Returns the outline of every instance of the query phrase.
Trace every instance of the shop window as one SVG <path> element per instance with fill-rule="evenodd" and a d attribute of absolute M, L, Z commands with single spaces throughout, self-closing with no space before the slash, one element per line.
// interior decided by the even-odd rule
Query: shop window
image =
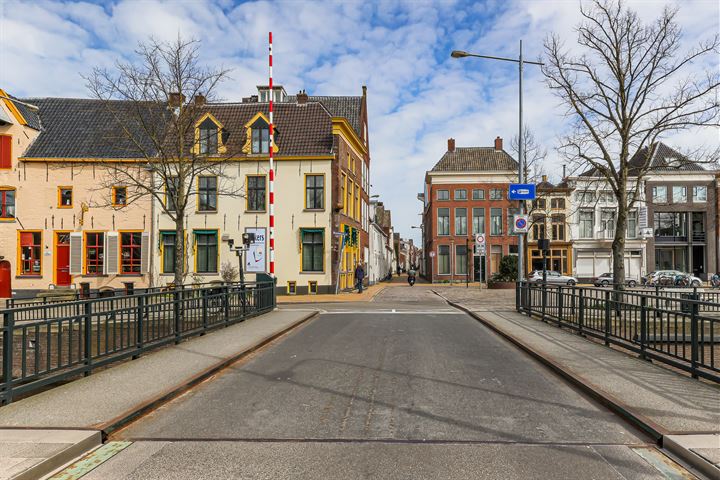
<path fill-rule="evenodd" d="M 36 231 L 32 232 L 20 231 L 20 248 L 19 275 L 42 275 L 42 232 Z"/>

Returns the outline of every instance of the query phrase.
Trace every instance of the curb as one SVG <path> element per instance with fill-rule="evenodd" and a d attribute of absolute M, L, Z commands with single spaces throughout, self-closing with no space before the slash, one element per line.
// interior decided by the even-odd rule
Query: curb
<path fill-rule="evenodd" d="M 72 444 L 63 450 L 44 460 L 11 477 L 12 480 L 32 480 L 44 477 L 60 467 L 102 444 L 102 436 L 100 431 L 95 431 L 83 439 Z M 40 430 L 56 430 L 54 429 L 37 429 Z"/>
<path fill-rule="evenodd" d="M 119 416 L 107 422 L 92 426 L 102 433 L 103 442 L 111 434 L 137 418 L 159 407 L 222 370 L 246 356 L 254 352 L 305 323 L 319 314 L 317 311 L 307 314 L 289 326 L 264 338 L 254 345 L 225 359 L 206 369 L 188 378 L 160 395 L 136 405 Z"/>
<path fill-rule="evenodd" d="M 712 480 L 720 480 L 720 469 L 691 450 L 688 445 L 682 445 L 682 439 L 683 435 L 666 435 L 663 439 L 663 447 L 676 456 Z"/>
<path fill-rule="evenodd" d="M 662 445 L 662 438 L 670 433 L 664 428 L 640 414 L 635 412 L 617 398 L 585 380 L 562 365 L 548 358 L 519 339 L 503 330 L 462 305 L 453 302 L 439 294 L 450 305 L 466 313 L 496 333 L 551 369 L 555 373 L 618 415 L 627 422 L 651 436 L 657 444 Z"/>

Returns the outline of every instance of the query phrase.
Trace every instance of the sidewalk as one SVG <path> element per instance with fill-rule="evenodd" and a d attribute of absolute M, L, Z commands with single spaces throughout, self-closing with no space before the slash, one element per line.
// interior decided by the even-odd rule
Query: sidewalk
<path fill-rule="evenodd" d="M 673 453 L 684 458 L 712 478 L 720 478 L 720 470 L 706 459 L 717 459 L 720 454 L 720 437 L 713 434 L 720 434 L 720 388 L 639 359 L 631 354 L 614 350 L 552 325 L 514 312 L 514 293 L 506 295 L 456 289 L 433 289 L 452 304 L 466 311 L 484 324 L 509 340 L 621 415 L 659 440 L 671 435 L 663 445 Z M 693 447 L 682 447 L 683 443 Z"/>
<path fill-rule="evenodd" d="M 140 357 L 15 402 L 0 409 L 0 471 L 20 471 L 10 476 L 0 478 L 40 478 L 36 471 L 28 477 L 28 469 L 43 463 L 47 465 L 55 464 L 60 457 L 67 458 L 67 449 L 80 444 L 82 452 L 72 448 L 73 455 L 62 463 L 99 444 L 101 434 L 106 435 L 140 415 L 162 404 L 246 355 L 313 317 L 315 313 L 291 311 L 274 311 L 175 345 L 163 348 Z M 4 442 L 21 443 L 11 440 L 24 432 L 43 435 L 49 430 L 59 431 L 72 441 L 46 440 L 34 448 L 5 448 Z M 87 436 L 95 440 L 92 445 L 88 444 Z"/>
<path fill-rule="evenodd" d="M 357 293 L 357 290 L 350 292 L 341 292 L 336 295 L 332 294 L 293 295 L 285 295 L 277 296 L 277 304 L 324 303 L 363 302 L 370 302 L 378 294 L 387 287 L 393 286 L 392 284 L 384 283 L 378 283 L 365 289 L 362 294 Z"/>

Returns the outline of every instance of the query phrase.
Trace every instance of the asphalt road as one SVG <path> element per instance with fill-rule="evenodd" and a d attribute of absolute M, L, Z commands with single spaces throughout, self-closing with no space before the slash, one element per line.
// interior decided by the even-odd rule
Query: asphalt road
<path fill-rule="evenodd" d="M 392 288 L 381 293 L 373 303 L 312 305 L 324 313 L 313 321 L 248 360 L 238 364 L 126 428 L 112 439 L 133 441 L 129 447 L 88 474 L 84 479 L 310 478 L 315 479 L 526 478 L 666 478 L 642 456 L 660 461 L 660 453 L 647 446 L 648 439 L 466 315 L 450 308 L 424 285 Z M 310 308 L 296 305 L 292 309 Z"/>

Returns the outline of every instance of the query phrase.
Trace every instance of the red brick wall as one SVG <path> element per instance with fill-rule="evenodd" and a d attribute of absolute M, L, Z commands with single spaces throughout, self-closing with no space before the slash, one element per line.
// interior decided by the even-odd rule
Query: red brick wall
<path fill-rule="evenodd" d="M 472 257 L 472 246 L 474 242 L 472 219 L 472 208 L 485 208 L 485 232 L 487 240 L 486 254 L 488 259 L 487 265 L 490 265 L 489 258 L 492 245 L 500 245 L 502 249 L 502 255 L 509 255 L 509 245 L 517 245 L 517 235 L 508 235 L 509 226 L 508 213 L 508 208 L 518 208 L 518 202 L 507 201 L 507 192 L 509 183 L 457 183 L 455 184 L 431 184 L 429 192 L 430 198 L 429 208 L 425 220 L 426 224 L 425 233 L 428 252 L 435 251 L 435 257 L 426 256 L 428 277 L 432 274 L 432 281 L 436 282 L 447 281 L 465 281 L 465 275 L 459 275 L 455 273 L 453 245 L 465 245 L 465 240 L 469 240 L 470 249 L 469 256 Z M 438 245 L 451 245 L 451 275 L 438 275 L 438 269 Z M 438 208 L 450 208 L 450 236 L 438 235 Z M 498 236 L 490 235 L 491 208 L 502 208 L 502 216 L 503 234 Z M 467 235 L 455 235 L 455 212 L 455 208 L 467 208 Z M 472 189 L 481 189 L 485 191 L 485 196 L 483 200 L 472 200 Z M 502 189 L 502 200 L 490 200 L 490 189 Z M 456 189 L 465 189 L 467 193 L 467 200 L 455 200 L 454 193 Z M 450 200 L 437 200 L 437 190 L 449 190 Z M 472 258 L 469 262 L 469 279 L 473 280 Z M 489 274 L 494 273 L 489 270 Z"/>

